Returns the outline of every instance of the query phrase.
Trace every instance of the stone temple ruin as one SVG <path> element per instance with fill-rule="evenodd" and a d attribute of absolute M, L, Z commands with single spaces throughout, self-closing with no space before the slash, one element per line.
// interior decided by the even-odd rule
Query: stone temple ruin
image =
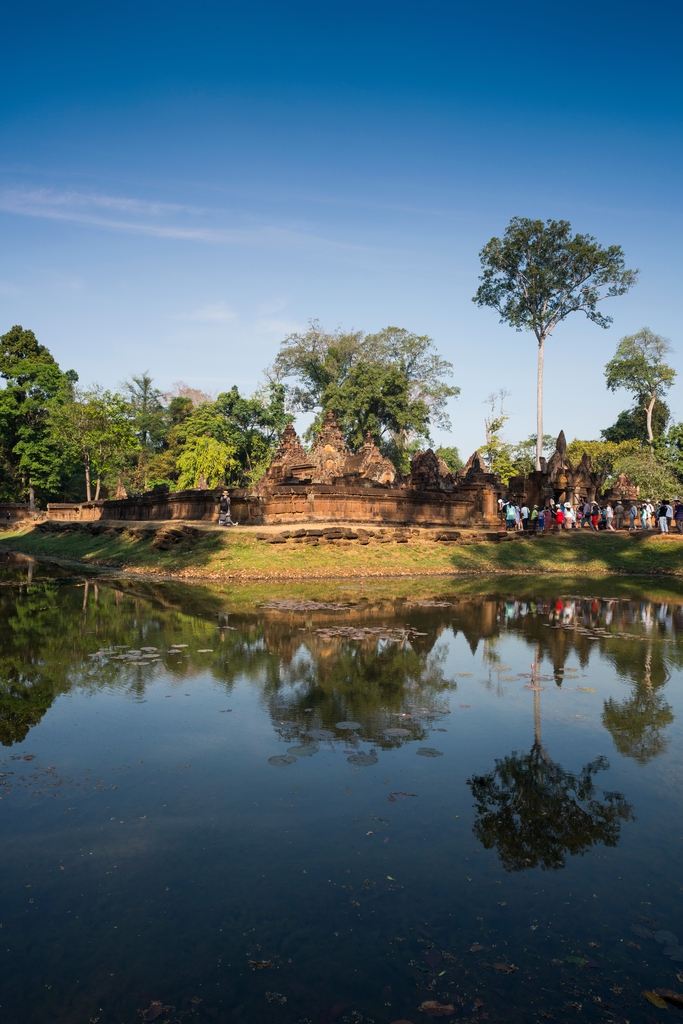
<path fill-rule="evenodd" d="M 546 506 L 551 498 L 556 502 L 570 501 L 575 506 L 579 501 L 612 500 L 631 501 L 638 498 L 638 490 L 624 473 L 620 474 L 608 492 L 602 493 L 607 474 L 607 470 L 595 471 L 590 458 L 586 453 L 575 466 L 567 457 L 565 436 L 562 430 L 557 439 L 555 451 L 549 460 L 541 459 L 541 469 L 527 474 L 511 477 L 508 487 L 510 497 L 525 502 L 530 508 L 537 504 L 539 508 Z"/>
<path fill-rule="evenodd" d="M 266 474 L 253 490 L 232 492 L 232 509 L 240 523 L 265 524 L 330 521 L 448 526 L 496 526 L 498 521 L 497 504 L 503 489 L 498 478 L 487 472 L 478 455 L 474 455 L 455 478 L 431 449 L 414 455 L 409 476 L 403 479 L 390 460 L 384 457 L 368 433 L 359 451 L 350 452 L 333 414 L 328 412 L 311 451 L 306 453 L 291 424 L 286 428 Z"/>
<path fill-rule="evenodd" d="M 500 529 L 499 499 L 510 497 L 541 507 L 552 497 L 556 501 L 600 498 L 606 475 L 594 471 L 587 454 L 574 466 L 566 455 L 565 433 L 560 433 L 554 454 L 538 471 L 512 478 L 507 489 L 496 475 L 489 473 L 478 451 L 455 476 L 431 449 L 414 454 L 409 475 L 403 478 L 367 434 L 363 444 L 355 453 L 349 449 L 333 414 L 328 412 L 311 450 L 307 453 L 291 424 L 286 427 L 266 473 L 253 489 L 231 489 L 232 516 L 239 524 L 255 526 L 304 523 L 357 523 L 396 526 L 472 528 L 487 531 Z M 217 504 L 223 487 L 209 489 L 205 486 L 178 492 L 151 491 L 141 496 L 78 504 L 48 505 L 48 518 L 59 520 L 191 520 L 217 521 Z M 636 493 L 626 477 L 620 478 L 608 497 L 630 500 Z"/>

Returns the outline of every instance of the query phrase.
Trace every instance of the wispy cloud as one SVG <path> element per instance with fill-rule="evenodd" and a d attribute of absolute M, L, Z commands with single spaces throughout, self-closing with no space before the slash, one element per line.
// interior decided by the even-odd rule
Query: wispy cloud
<path fill-rule="evenodd" d="M 276 333 L 282 335 L 287 335 L 302 330 L 304 325 L 291 321 L 281 319 L 263 318 L 255 321 L 254 326 L 255 333 L 261 334 Z"/>
<path fill-rule="evenodd" d="M 0 210 L 17 215 L 75 223 L 120 232 L 174 240 L 183 240 L 218 245 L 235 244 L 270 248 L 282 250 L 321 251 L 357 262 L 364 262 L 379 251 L 355 244 L 336 241 L 305 231 L 270 224 L 218 227 L 213 225 L 231 216 L 228 212 L 178 204 L 141 200 L 125 197 L 69 191 L 15 187 L 0 190 Z M 211 225 L 200 222 L 210 217 Z"/>
<path fill-rule="evenodd" d="M 225 303 L 220 302 L 209 304 L 191 313 L 178 315 L 172 318 L 190 321 L 208 323 L 226 323 L 237 318 L 238 314 L 225 305 Z"/>

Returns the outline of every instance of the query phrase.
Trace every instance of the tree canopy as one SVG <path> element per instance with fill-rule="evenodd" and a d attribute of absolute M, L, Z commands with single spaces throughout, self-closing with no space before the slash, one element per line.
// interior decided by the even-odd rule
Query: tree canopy
<path fill-rule="evenodd" d="M 10 331 L 0 337 L 0 375 L 7 383 L 0 393 L 0 427 L 4 473 L 4 490 L 28 495 L 32 508 L 36 486 L 48 488 L 56 485 L 61 467 L 52 440 L 50 429 L 50 413 L 53 408 L 68 399 L 79 376 L 72 370 L 63 372 L 46 347 L 39 343 L 33 331 L 16 324 Z"/>
<path fill-rule="evenodd" d="M 450 429 L 446 402 L 459 394 L 460 389 L 447 383 L 453 372 L 452 365 L 439 355 L 430 336 L 417 335 L 402 328 L 388 327 L 375 334 L 353 331 L 327 332 L 318 321 L 310 321 L 307 331 L 289 335 L 282 343 L 270 372 L 273 379 L 286 383 L 289 403 L 292 410 L 317 412 L 317 416 L 309 431 L 310 437 L 329 409 L 334 412 L 349 444 L 357 448 L 367 430 L 388 454 L 400 463 L 412 442 L 428 440 L 431 425 Z"/>

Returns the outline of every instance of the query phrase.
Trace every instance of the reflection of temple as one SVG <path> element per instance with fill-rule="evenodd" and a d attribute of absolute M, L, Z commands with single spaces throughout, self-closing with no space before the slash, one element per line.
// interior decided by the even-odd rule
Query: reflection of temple
<path fill-rule="evenodd" d="M 603 495 L 602 490 L 608 473 L 604 470 L 598 471 L 593 468 L 590 456 L 585 453 L 575 466 L 567 456 L 565 435 L 562 430 L 557 439 L 555 451 L 549 460 L 541 459 L 541 469 L 527 474 L 521 474 L 510 479 L 509 484 L 510 494 L 531 506 L 535 504 L 542 508 L 551 497 L 557 502 L 569 501 L 574 505 L 583 500 L 593 501 L 601 498 L 628 501 L 638 498 L 638 490 L 624 473 L 620 474 L 610 490 Z"/>

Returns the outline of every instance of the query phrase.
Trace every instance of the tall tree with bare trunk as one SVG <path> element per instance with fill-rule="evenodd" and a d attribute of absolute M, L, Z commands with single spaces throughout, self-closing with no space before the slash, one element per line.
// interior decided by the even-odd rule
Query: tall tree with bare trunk
<path fill-rule="evenodd" d="M 543 436 L 543 374 L 545 343 L 555 327 L 572 312 L 583 312 L 594 324 L 608 328 L 613 319 L 597 311 L 597 304 L 604 299 L 624 294 L 636 283 L 638 271 L 627 270 L 621 246 L 602 247 L 591 235 L 572 234 L 570 222 L 515 217 L 510 222 L 502 239 L 494 237 L 480 251 L 481 283 L 473 299 L 476 304 L 493 308 L 500 314 L 500 323 L 506 323 L 519 331 L 528 330 L 534 334 L 538 343 L 537 395 L 536 470 L 541 468 Z"/>
<path fill-rule="evenodd" d="M 605 366 L 605 374 L 608 389 L 612 391 L 623 389 L 630 391 L 636 396 L 638 403 L 645 411 L 648 444 L 652 445 L 654 441 L 652 419 L 655 406 L 657 400 L 663 401 L 676 376 L 676 371 L 665 362 L 665 356 L 673 350 L 669 340 L 654 333 L 648 327 L 644 327 L 633 335 L 624 336 L 620 341 L 614 357 Z"/>

